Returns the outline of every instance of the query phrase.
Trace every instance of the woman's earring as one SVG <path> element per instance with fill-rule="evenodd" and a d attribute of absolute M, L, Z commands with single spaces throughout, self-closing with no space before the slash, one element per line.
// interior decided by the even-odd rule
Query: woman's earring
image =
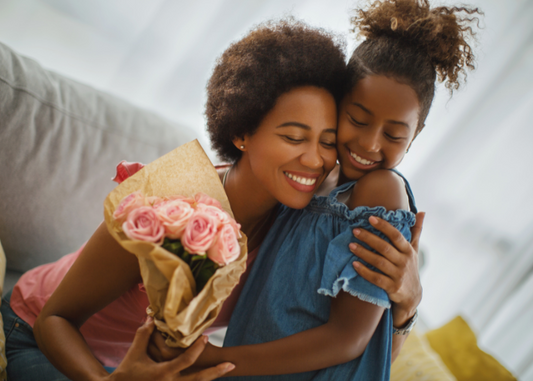
<path fill-rule="evenodd" d="M 244 149 L 245 147 L 246 146 L 242 145 L 241 144 L 240 149 Z"/>

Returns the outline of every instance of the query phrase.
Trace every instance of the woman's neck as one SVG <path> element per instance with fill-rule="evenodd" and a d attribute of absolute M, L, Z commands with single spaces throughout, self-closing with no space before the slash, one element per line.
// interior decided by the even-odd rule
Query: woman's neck
<path fill-rule="evenodd" d="M 241 225 L 241 229 L 248 238 L 248 242 L 249 250 L 252 250 L 261 243 L 273 220 L 278 201 L 270 195 L 258 180 L 256 179 L 247 162 L 241 160 L 230 168 L 226 176 L 225 189 L 227 195 L 236 221 Z"/>

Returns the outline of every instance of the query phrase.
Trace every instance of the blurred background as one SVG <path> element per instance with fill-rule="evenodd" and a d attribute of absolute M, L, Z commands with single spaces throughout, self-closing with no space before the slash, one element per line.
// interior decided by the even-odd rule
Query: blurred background
<path fill-rule="evenodd" d="M 425 293 L 420 309 L 422 324 L 428 328 L 438 327 L 460 313 L 477 332 L 480 346 L 495 357 L 522 379 L 533 379 L 533 169 L 533 0 L 473 0 L 468 3 L 485 11 L 475 48 L 478 69 L 468 76 L 468 83 L 451 98 L 443 86 L 439 89 L 423 133 L 418 137 L 399 169 L 410 179 L 420 209 L 427 212 L 421 246 L 425 259 L 421 273 Z M 343 0 L 95 0 L 88 2 L 69 0 L 0 0 L 0 40 L 20 53 L 35 59 L 47 68 L 118 96 L 196 131 L 206 151 L 210 147 L 204 128 L 205 85 L 216 59 L 231 42 L 240 38 L 254 25 L 265 20 L 291 15 L 345 36 L 349 53 L 357 45 L 349 25 L 350 12 L 359 2 Z M 216 162 L 216 157 L 210 150 L 209 155 Z"/>

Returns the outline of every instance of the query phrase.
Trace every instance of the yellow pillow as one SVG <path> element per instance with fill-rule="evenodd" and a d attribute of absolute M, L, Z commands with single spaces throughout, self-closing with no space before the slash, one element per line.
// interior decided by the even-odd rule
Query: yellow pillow
<path fill-rule="evenodd" d="M 431 348 L 424 337 L 419 335 L 416 330 L 412 331 L 404 344 L 400 353 L 392 365 L 391 370 L 391 381 L 431 380 L 434 381 L 456 381 L 455 377 L 450 373 L 440 358 Z"/>
<path fill-rule="evenodd" d="M 474 381 L 485 380 L 498 381 L 517 380 L 514 376 L 492 356 L 479 349 L 475 335 L 462 317 L 458 316 L 447 324 L 437 329 L 427 332 L 426 335 L 429 343 L 435 352 L 439 354 L 442 360 L 458 381 Z"/>
<path fill-rule="evenodd" d="M 5 354 L 5 336 L 3 328 L 3 319 L 0 313 L 0 380 L 7 380 L 6 370 L 7 362 Z M 0 296 L 2 295 L 4 283 L 6 267 L 6 258 L 0 241 Z"/>

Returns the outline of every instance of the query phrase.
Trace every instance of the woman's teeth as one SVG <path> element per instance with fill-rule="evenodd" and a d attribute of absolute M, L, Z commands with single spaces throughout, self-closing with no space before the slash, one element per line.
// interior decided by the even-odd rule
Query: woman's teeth
<path fill-rule="evenodd" d="M 364 165 L 372 165 L 376 162 L 372 161 L 370 161 L 361 157 L 350 151 L 350 155 L 359 163 L 363 164 Z"/>
<path fill-rule="evenodd" d="M 292 180 L 303 185 L 312 185 L 316 183 L 316 178 L 307 178 L 293 175 L 289 173 L 285 172 L 283 173 Z"/>

